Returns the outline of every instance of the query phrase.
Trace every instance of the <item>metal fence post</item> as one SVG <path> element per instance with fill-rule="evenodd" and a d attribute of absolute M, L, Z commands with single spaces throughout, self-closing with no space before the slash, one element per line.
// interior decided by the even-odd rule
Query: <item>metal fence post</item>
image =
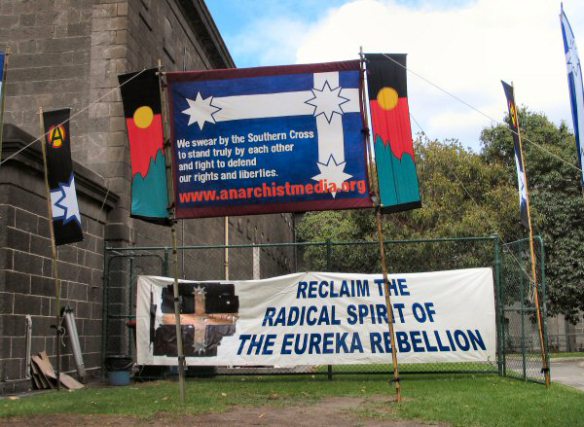
<path fill-rule="evenodd" d="M 132 356 L 133 352 L 132 349 L 132 332 L 127 322 L 132 314 L 133 302 L 133 289 L 132 289 L 134 281 L 136 280 L 134 270 L 134 257 L 130 257 L 129 262 L 129 281 L 127 289 L 128 295 L 127 294 L 128 306 L 128 311 L 127 313 L 128 317 L 126 321 L 127 340 L 128 356 Z"/>
<path fill-rule="evenodd" d="M 541 267 L 540 268 L 542 296 L 542 313 L 543 321 L 544 341 L 546 352 L 548 369 L 550 369 L 550 376 L 551 374 L 551 370 L 549 348 L 548 334 L 547 323 L 547 314 L 546 291 L 545 261 L 545 251 L 543 239 L 541 236 L 536 236 L 536 240 L 538 243 L 540 249 L 539 254 Z"/>
<path fill-rule="evenodd" d="M 107 349 L 108 333 L 108 297 L 109 275 L 110 262 L 109 249 L 105 240 L 104 241 L 104 269 L 102 281 L 103 285 L 102 292 L 102 323 L 101 346 L 101 358 L 102 376 L 104 379 L 106 375 L 105 362 Z"/>
<path fill-rule="evenodd" d="M 523 376 L 524 380 L 527 380 L 526 349 L 525 324 L 525 318 L 527 311 L 525 307 L 524 279 L 522 274 L 519 274 L 520 282 L 519 284 L 520 288 L 521 310 L 521 341 L 522 363 L 522 368 Z"/>
<path fill-rule="evenodd" d="M 163 275 L 167 277 L 169 276 L 169 252 L 168 248 L 164 248 L 163 270 Z"/>
<path fill-rule="evenodd" d="M 326 245 L 326 268 L 327 272 L 330 272 L 331 268 L 332 260 L 332 247 L 331 240 L 327 238 Z M 328 380 L 332 380 L 333 378 L 333 366 L 329 364 L 327 367 L 327 374 Z"/>
<path fill-rule="evenodd" d="M 500 240 L 498 235 L 493 236 L 494 248 L 495 285 L 498 303 L 497 302 L 497 307 L 499 322 L 499 334 L 498 362 L 497 360 L 499 375 L 504 376 L 506 375 L 506 364 L 505 355 L 506 351 L 505 346 L 505 325 L 504 296 L 503 285 L 501 279 L 501 261 Z"/>

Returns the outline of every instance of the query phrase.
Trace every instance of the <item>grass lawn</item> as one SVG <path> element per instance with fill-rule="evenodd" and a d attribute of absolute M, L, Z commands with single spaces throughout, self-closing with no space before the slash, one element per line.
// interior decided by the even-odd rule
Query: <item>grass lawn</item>
<path fill-rule="evenodd" d="M 225 411 L 235 405 L 287 405 L 309 405 L 324 397 L 337 396 L 385 397 L 389 399 L 371 399 L 371 403 L 353 410 L 363 417 L 378 419 L 414 419 L 447 423 L 458 426 L 584 426 L 584 393 L 559 385 L 554 385 L 547 391 L 543 385 L 502 378 L 495 375 L 429 376 L 406 377 L 402 379 L 402 404 L 388 403 L 390 397 L 394 397 L 394 388 L 384 376 L 338 375 L 332 382 L 322 376 L 238 377 L 219 377 L 212 379 L 190 379 L 187 383 L 187 405 L 181 406 L 178 402 L 178 386 L 177 382 L 161 381 L 121 387 L 88 388 L 77 392 L 53 391 L 16 400 L 0 399 L 0 417 L 63 413 L 90 414 L 128 414 L 151 420 L 158 413 L 193 414 Z M 388 406 L 394 410 L 390 413 L 386 412 Z"/>

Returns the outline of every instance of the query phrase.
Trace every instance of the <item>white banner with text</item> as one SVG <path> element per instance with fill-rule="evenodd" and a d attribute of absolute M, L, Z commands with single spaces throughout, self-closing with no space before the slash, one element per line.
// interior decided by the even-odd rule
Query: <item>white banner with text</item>
<path fill-rule="evenodd" d="M 382 275 L 375 274 L 333 273 L 307 272 L 260 280 L 230 281 L 179 281 L 181 312 L 180 317 L 184 351 L 188 365 L 234 366 L 278 366 L 391 363 L 391 344 Z M 390 275 L 389 284 L 399 363 L 496 362 L 496 329 L 493 275 L 490 267 L 458 270 Z M 139 276 L 137 290 L 137 362 L 141 365 L 177 365 L 176 330 L 172 278 L 152 276 Z"/>

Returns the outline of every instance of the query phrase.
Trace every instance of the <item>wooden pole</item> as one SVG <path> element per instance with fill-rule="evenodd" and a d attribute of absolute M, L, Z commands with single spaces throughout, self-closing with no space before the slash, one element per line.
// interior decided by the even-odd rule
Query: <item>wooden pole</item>
<path fill-rule="evenodd" d="M 174 275 L 173 288 L 174 306 L 176 330 L 179 382 L 179 392 L 181 405 L 185 403 L 185 368 L 186 362 L 184 352 L 180 319 L 180 305 L 178 279 L 179 273 L 178 250 L 177 251 L 176 215 L 172 167 L 170 138 L 168 134 L 168 110 L 165 96 L 164 96 L 166 85 L 163 81 L 162 65 L 160 59 L 158 63 L 162 117 L 163 118 L 164 140 L 164 146 L 166 157 L 167 182 L 170 206 L 171 231 L 173 254 L 173 277 Z"/>
<path fill-rule="evenodd" d="M 376 212 L 377 232 L 380 245 L 381 266 L 383 275 L 385 300 L 388 316 L 388 324 L 390 336 L 393 372 L 393 380 L 395 384 L 396 396 L 397 403 L 401 402 L 401 390 L 399 373 L 395 335 L 394 324 L 394 318 L 391 303 L 389 283 L 387 263 L 386 258 L 384 244 L 384 240 L 382 228 L 382 223 L 381 210 L 380 206 L 376 206 Z"/>
<path fill-rule="evenodd" d="M 44 127 L 43 111 L 41 106 L 39 109 L 41 142 L 44 170 L 44 176 L 48 216 L 50 237 L 51 241 L 52 269 L 55 285 L 55 294 L 56 348 L 56 364 L 57 390 L 60 390 L 61 355 L 60 340 L 61 333 L 60 316 L 60 294 L 61 286 L 58 273 L 57 250 L 55 241 L 55 237 L 53 221 L 52 205 L 48 177 L 47 159 L 46 148 L 46 137 Z"/>
<path fill-rule="evenodd" d="M 172 237 L 174 266 L 173 270 L 174 276 L 173 289 L 176 329 L 178 362 L 179 378 L 179 391 L 181 404 L 184 404 L 185 400 L 185 360 L 182 336 L 182 329 L 180 321 L 179 291 L 178 282 L 179 269 L 176 230 L 176 221 L 173 216 L 171 231 Z"/>
<path fill-rule="evenodd" d="M 384 285 L 385 302 L 388 315 L 388 326 L 390 337 L 392 358 L 393 378 L 396 394 L 396 401 L 401 403 L 401 390 L 395 335 L 393 309 L 392 311 L 389 283 L 387 261 L 385 251 L 381 211 L 379 186 L 373 170 L 373 166 L 372 149 L 370 145 L 370 136 L 367 116 L 366 99 L 364 91 L 365 86 L 363 83 L 360 95 L 361 110 L 363 115 L 364 125 L 364 134 L 368 155 L 368 170 L 370 181 L 375 197 L 375 209 L 377 232 L 380 250 L 380 259 L 383 277 Z M 362 79 L 365 79 L 364 59 L 364 55 L 361 47 L 360 53 L 362 72 Z"/>
<path fill-rule="evenodd" d="M 532 277 L 531 277 L 534 295 L 534 300 L 536 308 L 536 313 L 542 361 L 542 370 L 544 374 L 546 387 L 550 387 L 550 374 L 546 352 L 543 328 L 543 318 L 540 305 L 538 287 L 537 282 L 536 263 L 534 244 L 534 236 L 530 211 L 530 202 L 526 169 L 523 153 L 521 137 L 519 125 L 519 121 L 517 119 L 517 133 L 519 145 L 519 152 L 521 163 L 523 166 L 523 177 L 525 185 L 526 195 L 526 208 L 528 221 L 530 254 L 531 272 Z M 514 87 L 512 83 L 513 99 L 515 99 L 514 92 Z"/>

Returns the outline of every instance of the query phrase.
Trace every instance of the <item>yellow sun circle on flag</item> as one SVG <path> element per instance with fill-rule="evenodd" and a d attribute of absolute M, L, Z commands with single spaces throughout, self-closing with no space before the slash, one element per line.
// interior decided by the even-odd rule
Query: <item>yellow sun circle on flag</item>
<path fill-rule="evenodd" d="M 149 127 L 152 122 L 154 114 L 152 109 L 148 106 L 141 106 L 134 112 L 133 119 L 137 127 L 141 128 L 145 128 Z"/>
<path fill-rule="evenodd" d="M 381 108 L 385 110 L 390 110 L 396 107 L 399 98 L 398 94 L 396 90 L 390 87 L 384 87 L 378 92 L 377 99 L 378 103 Z"/>

